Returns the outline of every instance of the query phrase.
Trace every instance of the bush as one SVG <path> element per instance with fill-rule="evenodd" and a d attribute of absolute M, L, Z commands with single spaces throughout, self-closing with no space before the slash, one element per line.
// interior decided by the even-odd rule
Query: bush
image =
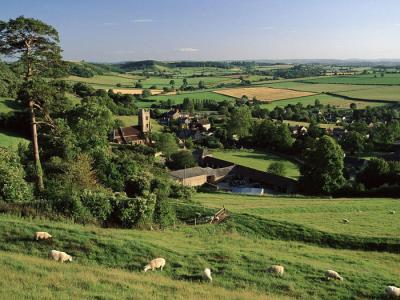
<path fill-rule="evenodd" d="M 190 200 L 194 193 L 195 193 L 195 189 L 192 187 L 182 185 L 178 184 L 175 184 L 171 186 L 171 190 L 170 197 L 179 199 Z"/>
<path fill-rule="evenodd" d="M 0 199 L 6 202 L 28 202 L 32 200 L 33 196 L 31 187 L 24 179 L 25 173 L 23 167 L 20 162 L 18 155 L 4 148 L 0 147 Z"/>
<path fill-rule="evenodd" d="M 182 150 L 172 154 L 171 157 L 170 161 L 168 162 L 168 166 L 172 169 L 178 170 L 179 169 L 190 168 L 196 166 L 196 162 L 191 152 L 186 150 Z"/>
<path fill-rule="evenodd" d="M 81 196 L 81 200 L 83 204 L 97 220 L 105 222 L 109 217 L 112 211 L 112 208 L 110 200 L 111 196 L 110 194 L 101 191 L 93 192 L 89 190 L 84 190 Z"/>
<path fill-rule="evenodd" d="M 279 162 L 274 162 L 270 164 L 267 170 L 267 172 L 275 175 L 281 176 L 285 176 L 286 172 L 285 165 L 283 163 Z"/>

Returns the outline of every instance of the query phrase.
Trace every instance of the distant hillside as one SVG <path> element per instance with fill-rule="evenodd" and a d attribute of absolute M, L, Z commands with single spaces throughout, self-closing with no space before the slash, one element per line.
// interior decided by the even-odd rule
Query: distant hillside
<path fill-rule="evenodd" d="M 73 75 L 81 77 L 88 78 L 92 77 L 96 75 L 102 75 L 106 73 L 113 72 L 121 73 L 123 72 L 117 65 L 101 63 L 90 63 L 83 61 L 79 62 L 67 62 L 68 68 L 68 74 Z"/>
<path fill-rule="evenodd" d="M 125 71 L 144 70 L 142 69 L 151 70 L 156 70 L 174 68 L 197 67 L 210 67 L 225 68 L 229 68 L 230 64 L 226 62 L 208 61 L 184 61 L 168 62 L 164 62 L 153 60 L 146 60 L 142 61 L 135 61 L 119 63 L 114 65 Z"/>

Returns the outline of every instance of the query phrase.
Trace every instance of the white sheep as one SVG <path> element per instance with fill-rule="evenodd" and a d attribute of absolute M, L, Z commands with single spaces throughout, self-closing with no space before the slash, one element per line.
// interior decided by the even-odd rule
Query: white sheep
<path fill-rule="evenodd" d="M 268 268 L 268 272 L 273 273 L 279 275 L 283 275 L 284 271 L 284 267 L 280 265 L 272 265 L 272 266 Z"/>
<path fill-rule="evenodd" d="M 158 268 L 162 268 L 161 269 L 162 272 L 164 265 L 165 267 L 166 261 L 164 258 L 156 258 L 152 260 L 144 267 L 144 272 L 147 272 L 150 268 L 153 271 Z"/>
<path fill-rule="evenodd" d="M 342 222 L 346 224 L 350 222 L 348 219 L 343 219 Z"/>
<path fill-rule="evenodd" d="M 400 288 L 399 288 L 395 286 L 387 286 L 385 289 L 386 295 L 389 297 L 394 298 L 399 297 L 400 299 Z"/>
<path fill-rule="evenodd" d="M 36 232 L 34 236 L 34 239 L 36 239 L 36 241 L 41 240 L 47 240 L 52 238 L 52 237 L 49 233 L 45 232 Z"/>
<path fill-rule="evenodd" d="M 335 271 L 331 270 L 327 270 L 325 273 L 325 277 L 327 280 L 334 279 L 341 280 L 342 282 L 343 278 L 343 277 L 339 275 L 340 274 Z"/>
<path fill-rule="evenodd" d="M 395 214 L 397 212 L 393 210 L 388 213 L 392 214 Z"/>
<path fill-rule="evenodd" d="M 205 278 L 209 279 L 210 282 L 212 282 L 212 279 L 211 272 L 210 268 L 205 268 L 203 273 L 205 277 Z"/>
<path fill-rule="evenodd" d="M 72 257 L 69 255 L 67 253 L 55 250 L 51 250 L 49 253 L 49 258 L 54 260 L 63 263 L 67 261 L 73 262 L 72 261 Z"/>

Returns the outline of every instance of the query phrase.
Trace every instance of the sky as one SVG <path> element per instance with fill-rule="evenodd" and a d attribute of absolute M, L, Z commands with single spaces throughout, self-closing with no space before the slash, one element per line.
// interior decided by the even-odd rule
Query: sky
<path fill-rule="evenodd" d="M 7 20 L 21 15 L 39 19 L 55 27 L 60 35 L 64 58 L 68 60 L 83 60 L 95 62 L 114 62 L 149 59 L 164 60 L 213 60 L 268 59 L 400 59 L 400 0 L 157 0 L 0 0 L 0 20 Z"/>

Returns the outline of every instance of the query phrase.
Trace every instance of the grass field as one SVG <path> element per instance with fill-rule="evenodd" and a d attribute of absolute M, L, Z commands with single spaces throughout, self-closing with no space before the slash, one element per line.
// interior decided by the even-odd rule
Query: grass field
<path fill-rule="evenodd" d="M 291 217 L 296 221 L 303 212 L 308 219 L 303 223 L 318 222 L 308 217 L 308 213 L 314 213 L 314 218 L 320 218 L 320 226 L 329 226 L 323 222 L 330 211 L 339 212 L 343 215 L 361 207 L 373 216 L 372 211 L 384 211 L 397 205 L 393 200 L 351 200 L 293 199 L 239 196 L 228 194 L 199 194 L 193 199 L 208 207 L 220 208 L 223 203 L 234 215 L 219 226 L 211 225 L 192 226 L 180 225 L 175 229 L 149 231 L 120 229 L 104 229 L 89 225 L 84 226 L 46 220 L 23 218 L 0 214 L 0 270 L 2 277 L 0 284 L 0 298 L 69 299 L 84 298 L 109 299 L 134 298 L 149 299 L 346 299 L 381 299 L 385 285 L 399 285 L 400 269 L 395 266 L 400 264 L 400 255 L 395 253 L 337 249 L 293 241 L 266 238 L 264 230 L 246 234 L 234 228 L 241 228 L 241 222 L 253 214 L 257 217 L 283 219 L 292 222 Z M 384 234 L 398 230 L 398 223 L 380 223 L 377 215 L 365 232 L 371 235 Z M 163 272 L 150 272 L 144 274 L 141 270 L 148 260 L 158 256 L 166 258 L 167 264 Z M 47 253 L 52 249 L 59 249 L 70 253 L 74 259 L 72 263 L 61 264 L 47 260 Z M 45 242 L 32 241 L 33 232 L 44 229 L 54 235 L 53 241 Z M 326 269 L 335 269 L 345 278 L 342 282 L 327 281 L 322 278 Z M 279 278 L 268 273 L 266 269 L 273 264 L 285 265 L 285 274 Z M 201 281 L 201 271 L 206 267 L 211 267 L 213 274 L 213 284 Z M 350 223 L 345 225 L 348 232 L 354 224 Z"/>
<path fill-rule="evenodd" d="M 307 127 L 311 124 L 307 122 L 296 121 L 288 120 L 283 120 L 283 123 L 287 124 L 291 126 L 303 126 Z M 319 127 L 327 129 L 329 128 L 330 129 L 337 128 L 341 128 L 341 126 L 338 126 L 334 124 L 325 124 L 321 123 L 320 122 Z"/>
<path fill-rule="evenodd" d="M 30 142 L 26 139 L 12 132 L 5 130 L 1 129 L 0 132 L 0 146 L 13 149 L 15 150 L 17 149 L 19 144 L 22 143 L 28 143 Z"/>
<path fill-rule="evenodd" d="M 379 87 L 375 86 L 375 88 L 371 88 L 364 90 L 363 89 L 359 90 L 336 92 L 335 93 L 340 95 L 352 97 L 360 99 L 374 100 L 395 101 L 400 101 L 400 86 L 381 86 Z"/>
<path fill-rule="evenodd" d="M 122 121 L 124 126 L 134 126 L 138 125 L 138 115 L 128 116 L 124 116 L 114 115 L 114 119 L 116 120 L 117 119 Z M 151 124 L 153 133 L 154 132 L 161 132 L 163 128 L 163 126 L 159 124 L 156 120 L 152 119 L 151 120 Z"/>
<path fill-rule="evenodd" d="M 390 237 L 400 239 L 400 219 L 398 216 L 389 214 L 390 210 L 400 211 L 400 201 L 397 199 L 314 199 L 263 197 L 247 196 L 224 194 L 202 194 L 200 193 L 195 196 L 195 200 L 208 207 L 213 207 L 218 208 L 224 206 L 229 210 L 240 213 L 246 213 L 264 218 L 269 219 L 291 222 L 328 232 L 346 234 L 367 237 Z M 350 222 L 345 224 L 341 221 L 346 217 Z"/>
<path fill-rule="evenodd" d="M 213 151 L 212 153 L 214 157 L 232 162 L 237 164 L 256 169 L 262 171 L 266 171 L 269 165 L 274 162 L 280 162 L 284 164 L 286 172 L 285 176 L 297 179 L 300 174 L 298 165 L 292 162 L 275 155 L 268 153 L 261 152 L 257 151 L 251 151 L 245 150 L 231 151 L 228 150 L 224 151 Z"/>
<path fill-rule="evenodd" d="M 301 91 L 297 91 L 286 89 L 282 89 L 263 87 L 255 87 L 251 88 L 243 88 L 223 89 L 217 90 L 214 92 L 224 95 L 226 95 L 237 98 L 241 98 L 244 94 L 250 99 L 256 98 L 261 101 L 271 101 L 308 96 L 312 95 L 313 93 Z"/>
<path fill-rule="evenodd" d="M 264 86 L 276 88 L 291 89 L 300 91 L 317 92 L 315 93 L 330 92 L 347 91 L 354 90 L 364 90 L 377 87 L 373 85 L 367 85 L 359 86 L 361 85 L 341 84 L 326 84 L 308 83 L 292 81 L 288 81 L 286 82 L 282 82 L 267 84 Z"/>
<path fill-rule="evenodd" d="M 351 100 L 345 99 L 339 96 L 335 96 L 324 94 L 317 94 L 315 95 L 302 97 L 284 100 L 275 101 L 268 103 L 264 103 L 261 105 L 263 108 L 272 109 L 277 106 L 283 107 L 290 104 L 294 104 L 301 103 L 305 106 L 310 105 L 314 105 L 317 98 L 321 104 L 335 106 L 339 108 L 349 108 L 351 103 L 356 103 L 358 108 L 364 108 L 368 106 L 372 107 L 385 105 L 385 103 L 377 102 L 363 101 L 355 100 Z"/>
<path fill-rule="evenodd" d="M 400 74 L 385 74 L 384 77 L 381 77 L 380 74 L 376 74 L 376 78 L 374 75 L 370 74 L 371 75 L 365 75 L 343 76 L 323 77 L 316 79 L 305 79 L 301 82 L 315 83 L 319 83 L 330 84 L 328 83 L 337 84 L 346 84 L 369 85 L 400 85 Z"/>
<path fill-rule="evenodd" d="M 233 98 L 229 96 L 223 95 L 209 91 L 202 92 L 200 91 L 201 92 L 182 93 L 175 95 L 164 95 L 152 96 L 148 98 L 148 99 L 160 101 L 166 101 L 169 99 L 174 100 L 176 105 L 177 104 L 182 103 L 185 98 L 188 98 L 192 100 L 201 100 L 208 99 L 217 101 L 232 100 L 233 100 Z"/>
<path fill-rule="evenodd" d="M 9 98 L 0 97 L 0 113 L 7 113 L 11 111 L 17 110 L 21 108 L 18 103 L 14 100 Z"/>

